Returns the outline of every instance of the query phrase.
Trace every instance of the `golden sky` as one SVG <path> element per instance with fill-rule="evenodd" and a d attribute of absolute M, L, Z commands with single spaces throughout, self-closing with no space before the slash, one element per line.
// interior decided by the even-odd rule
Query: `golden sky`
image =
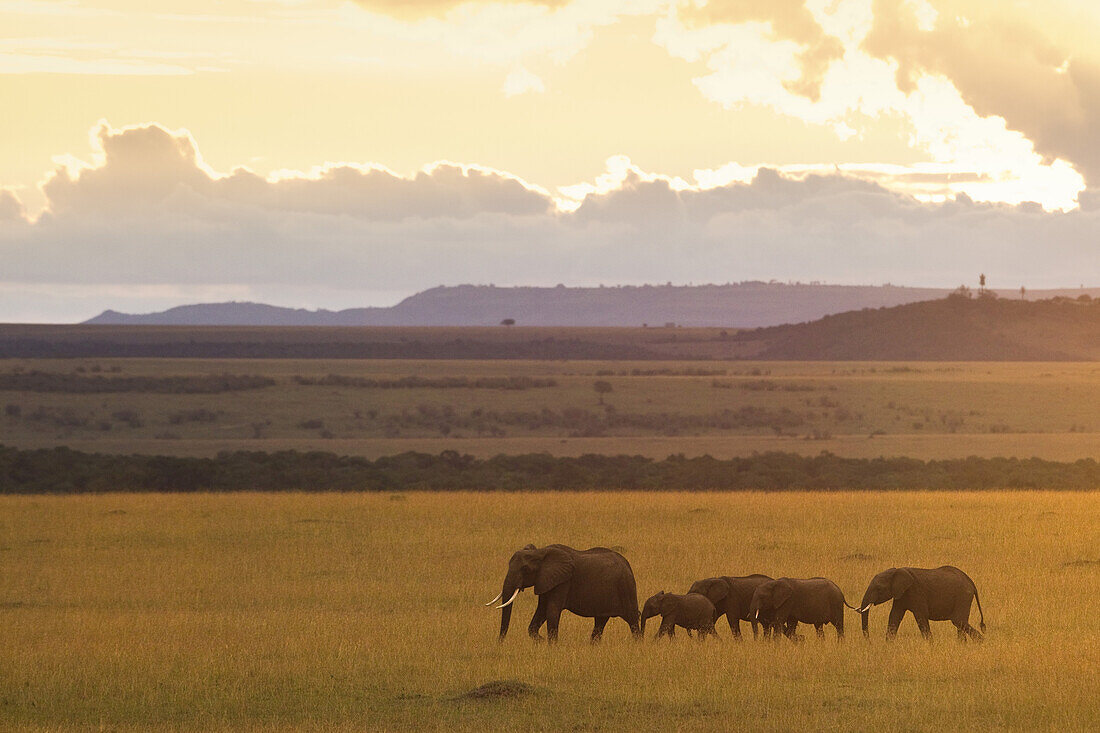
<path fill-rule="evenodd" d="M 998 217 L 990 217 L 969 260 L 1014 281 L 1032 277 L 1036 286 L 1074 284 L 1094 257 L 1090 186 L 1100 187 L 1100 3 L 1082 0 L 543 0 L 493 2 L 432 0 L 0 0 L 0 273 L 0 320 L 58 318 L 122 298 L 151 307 L 203 297 L 255 297 L 291 293 L 309 307 L 378 304 L 457 277 L 540 284 L 538 272 L 501 257 L 537 239 L 547 248 L 548 278 L 573 282 L 700 281 L 720 267 L 719 281 L 770 277 L 955 285 L 954 269 L 912 263 L 883 238 L 928 236 L 929 229 L 894 230 L 908 216 L 855 206 L 844 225 L 856 234 L 801 257 L 786 242 L 802 224 L 787 222 L 778 202 L 758 215 L 773 224 L 729 252 L 704 241 L 743 209 L 694 211 L 688 199 L 731 191 L 760 191 L 773 172 L 791 193 L 834 186 L 890 201 L 923 222 L 967 206 L 1040 222 L 1030 236 L 1069 231 L 1082 240 L 1064 261 L 1009 243 L 996 250 Z M 303 207 L 324 220 L 331 267 L 383 260 L 392 270 L 361 286 L 319 269 L 300 282 L 290 282 L 295 253 L 312 245 L 304 235 L 273 243 L 287 270 L 249 278 L 244 267 L 185 268 L 177 279 L 166 264 L 196 253 L 148 252 L 142 270 L 127 262 L 97 276 L 66 269 L 67 263 L 108 259 L 139 244 L 116 244 L 142 230 L 185 250 L 211 225 L 209 207 L 218 208 L 221 241 L 238 248 L 228 261 L 255 256 L 251 216 L 286 216 L 304 209 L 287 184 L 315 202 Z M 653 262 L 623 266 L 618 222 L 591 222 L 605 202 L 659 188 L 677 199 L 662 239 L 644 244 Z M 448 195 L 484 204 L 461 215 L 482 233 L 455 233 L 456 213 L 424 188 L 439 185 L 440 171 L 457 171 L 461 186 L 477 187 L 470 172 L 541 196 L 532 215 L 455 188 Z M 370 186 L 333 193 L 334 170 L 374 181 L 384 174 L 396 187 L 387 207 L 364 206 L 355 196 L 377 195 Z M 140 215 L 144 223 L 79 240 L 71 235 L 110 209 L 114 222 Z M 667 273 L 658 265 L 689 238 L 701 248 L 698 267 Z M 429 266 L 474 236 L 469 270 Z M 342 236 L 373 243 L 356 252 L 334 242 Z M 132 211 L 134 190 L 162 192 Z M 372 233 L 342 231 L 348 215 Z M 252 188 L 269 192 L 241 194 L 246 172 Z M 196 196 L 185 218 L 174 208 Z M 389 210 L 417 212 L 395 222 Z M 388 254 L 386 241 L 408 244 Z M 345 208 L 321 201 L 332 194 Z M 970 231 L 954 220 L 949 231 Z"/>

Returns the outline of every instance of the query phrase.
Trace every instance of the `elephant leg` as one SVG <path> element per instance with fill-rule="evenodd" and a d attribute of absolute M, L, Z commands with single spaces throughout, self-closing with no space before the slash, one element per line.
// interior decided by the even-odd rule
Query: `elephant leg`
<path fill-rule="evenodd" d="M 842 606 L 838 612 L 838 614 L 833 622 L 833 624 L 836 629 L 838 641 L 843 641 L 844 637 L 844 610 Z"/>
<path fill-rule="evenodd" d="M 970 606 L 970 601 L 968 598 L 964 606 L 962 603 L 953 615 L 952 620 L 958 631 L 960 641 L 966 641 L 968 637 L 976 641 L 981 641 L 983 637 L 979 631 L 969 624 Z"/>
<path fill-rule="evenodd" d="M 731 613 L 727 613 L 727 618 L 732 636 L 736 639 L 741 640 L 740 620 L 735 613 L 729 612 Z M 752 625 L 753 626 L 754 638 L 756 634 L 756 624 L 754 621 Z"/>
<path fill-rule="evenodd" d="M 671 641 L 674 637 L 674 624 L 663 619 L 657 634 L 658 639 L 663 635 L 667 635 Z"/>
<path fill-rule="evenodd" d="M 547 638 L 548 642 L 553 643 L 557 641 L 558 635 L 558 630 L 561 614 L 564 609 L 560 601 L 552 600 L 547 603 L 546 615 L 547 633 Z"/>
<path fill-rule="evenodd" d="M 822 624 L 813 624 L 818 638 L 823 640 L 825 638 L 824 625 Z"/>
<path fill-rule="evenodd" d="M 609 619 L 609 617 L 604 616 L 595 618 L 593 630 L 590 639 L 592 643 L 597 643 L 601 640 L 603 631 Z"/>
<path fill-rule="evenodd" d="M 955 624 L 957 631 L 957 640 L 961 643 L 966 643 L 968 638 L 965 629 L 964 625 Z"/>
<path fill-rule="evenodd" d="M 932 636 L 929 624 L 929 607 L 926 599 L 922 597 L 917 597 L 911 605 L 910 609 L 921 633 L 925 639 L 931 641 Z"/>
<path fill-rule="evenodd" d="M 528 628 L 528 632 L 531 638 L 536 641 L 541 641 L 542 638 L 539 632 L 542 626 L 546 621 L 546 610 L 547 602 L 544 596 L 539 596 L 537 607 Z"/>
<path fill-rule="evenodd" d="M 751 620 L 750 622 L 752 630 L 754 641 L 758 639 L 758 633 L 759 625 L 756 620 Z M 739 623 L 738 626 L 739 629 Z"/>
<path fill-rule="evenodd" d="M 622 616 L 623 620 L 627 622 L 630 628 L 633 638 L 639 641 L 643 639 L 640 623 L 640 613 L 636 610 L 631 610 Z"/>
<path fill-rule="evenodd" d="M 794 639 L 797 626 L 797 621 L 793 619 L 788 619 L 784 617 L 777 617 L 775 625 L 777 631 L 782 628 L 784 635 L 789 639 Z"/>
<path fill-rule="evenodd" d="M 904 616 L 907 609 L 900 605 L 896 600 L 892 603 L 887 626 L 887 640 L 891 640 L 896 636 L 900 623 Z"/>
<path fill-rule="evenodd" d="M 932 634 L 930 628 L 929 621 L 926 616 L 914 614 L 916 619 L 917 624 L 923 637 L 928 641 L 932 641 Z"/>

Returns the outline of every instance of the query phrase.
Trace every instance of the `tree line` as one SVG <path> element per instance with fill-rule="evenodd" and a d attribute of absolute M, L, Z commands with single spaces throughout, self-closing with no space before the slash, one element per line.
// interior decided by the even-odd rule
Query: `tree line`
<path fill-rule="evenodd" d="M 430 377 L 409 376 L 393 379 L 360 377 L 330 374 L 323 377 L 309 377 L 298 375 L 292 377 L 295 383 L 305 386 L 325 386 L 376 389 L 419 389 L 423 388 L 444 389 L 481 389 L 520 390 L 557 387 L 558 382 L 552 378 L 537 378 L 525 376 L 447 377 Z"/>
<path fill-rule="evenodd" d="M 44 372 L 35 370 L 0 373 L 0 391 L 85 394 L 138 392 L 145 393 L 186 394 L 207 394 L 258 389 L 273 386 L 276 380 L 263 376 L 223 374 L 181 376 L 106 376 L 71 373 Z"/>
<path fill-rule="evenodd" d="M 770 452 L 723 460 L 707 456 L 688 458 L 680 454 L 659 460 L 638 456 L 585 455 L 578 457 L 557 457 L 547 454 L 499 455 L 485 460 L 447 450 L 437 455 L 409 452 L 373 460 L 324 452 L 223 452 L 212 458 L 93 454 L 62 447 L 26 450 L 0 446 L 0 494 L 72 494 L 120 491 L 156 492 L 311 491 L 599 490 L 776 491 L 859 490 L 982 490 L 1015 489 L 1092 490 L 1100 486 L 1100 463 L 1091 458 L 1065 463 L 1033 458 L 970 458 L 926 461 L 909 458 L 844 458 L 825 452 L 815 456 Z"/>

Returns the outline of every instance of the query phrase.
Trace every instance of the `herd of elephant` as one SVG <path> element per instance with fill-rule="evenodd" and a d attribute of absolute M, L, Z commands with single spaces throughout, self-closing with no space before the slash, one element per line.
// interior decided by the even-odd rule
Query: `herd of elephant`
<path fill-rule="evenodd" d="M 859 607 L 848 604 L 839 586 L 826 578 L 774 578 L 759 574 L 736 577 L 713 577 L 695 581 L 685 595 L 660 592 L 648 599 L 639 612 L 635 579 L 629 562 L 618 552 L 600 547 L 580 551 L 558 543 L 539 548 L 529 544 L 511 556 L 501 593 L 486 605 L 501 601 L 500 640 L 508 631 L 513 602 L 521 591 L 532 586 L 538 602 L 527 633 L 539 641 L 542 624 L 546 624 L 548 641 L 556 641 L 561 613 L 566 610 L 595 620 L 591 641 L 598 642 L 610 618 L 623 618 L 637 639 L 643 637 L 647 619 L 662 616 L 657 636 L 674 636 L 676 627 L 697 632 L 701 640 L 716 633 L 715 624 L 724 614 L 734 638 L 741 638 L 740 621 L 749 621 L 755 639 L 761 627 L 765 636 L 782 634 L 795 641 L 798 623 L 813 625 L 819 637 L 824 637 L 824 625 L 833 624 L 839 639 L 844 637 L 844 607 L 861 613 L 863 634 L 867 636 L 870 607 L 892 600 L 886 639 L 893 638 L 906 612 L 912 613 L 924 638 L 931 639 L 930 621 L 951 620 L 960 640 L 981 639 L 986 627 L 975 583 L 962 571 L 949 565 L 937 568 L 889 568 L 873 577 Z M 969 624 L 972 600 L 977 601 L 981 632 Z"/>

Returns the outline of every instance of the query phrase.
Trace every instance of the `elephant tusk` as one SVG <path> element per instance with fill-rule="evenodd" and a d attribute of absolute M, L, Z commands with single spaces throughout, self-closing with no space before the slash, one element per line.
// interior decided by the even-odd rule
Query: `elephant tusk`
<path fill-rule="evenodd" d="M 519 593 L 519 589 L 517 589 L 512 595 L 510 599 L 496 607 L 499 608 L 503 608 L 511 604 Z"/>
<path fill-rule="evenodd" d="M 858 611 L 861 613 L 864 613 L 868 611 L 874 604 L 869 603 Z"/>
<path fill-rule="evenodd" d="M 501 599 L 502 595 L 502 592 L 496 595 L 496 597 L 484 605 L 486 606 L 490 606 L 497 602 L 497 601 Z"/>
<path fill-rule="evenodd" d="M 758 619 L 759 617 L 759 611 L 756 611 L 754 614 L 754 619 Z"/>

